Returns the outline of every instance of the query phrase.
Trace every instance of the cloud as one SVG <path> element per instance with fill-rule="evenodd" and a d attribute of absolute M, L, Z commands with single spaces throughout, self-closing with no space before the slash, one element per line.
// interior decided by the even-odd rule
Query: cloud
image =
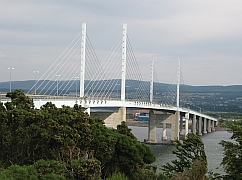
<path fill-rule="evenodd" d="M 160 68 L 160 79 L 164 82 L 169 82 L 171 78 L 176 72 L 177 57 L 181 58 L 182 64 L 185 68 L 184 76 L 189 84 L 241 84 L 241 74 L 238 68 L 242 66 L 241 58 L 242 54 L 241 44 L 242 42 L 242 24 L 240 23 L 242 16 L 242 1 L 238 0 L 229 1 L 225 0 L 203 1 L 186 0 L 182 1 L 178 0 L 124 1 L 100 0 L 101 1 L 87 0 L 80 1 L 76 0 L 69 1 L 63 0 L 57 0 L 49 1 L 45 0 L 39 1 L 21 0 L 23 1 L 11 0 L 12 1 L 2 0 L 0 10 L 1 22 L 0 33 L 0 48 L 1 72 L 5 72 L 7 67 L 15 65 L 15 73 L 19 73 L 19 76 L 14 76 L 20 80 L 31 78 L 30 72 L 24 72 L 25 66 L 43 72 L 48 65 L 48 61 L 54 61 L 81 30 L 81 23 L 87 22 L 87 34 L 94 48 L 101 60 L 113 46 L 122 33 L 122 23 L 128 23 L 128 36 L 145 79 L 149 79 L 150 75 L 150 62 L 153 57 L 167 57 L 162 59 L 158 59 L 156 62 Z M 7 81 L 8 77 L 1 74 L 0 81 Z"/>
<path fill-rule="evenodd" d="M 0 58 L 3 58 L 7 56 L 2 52 L 0 52 Z"/>

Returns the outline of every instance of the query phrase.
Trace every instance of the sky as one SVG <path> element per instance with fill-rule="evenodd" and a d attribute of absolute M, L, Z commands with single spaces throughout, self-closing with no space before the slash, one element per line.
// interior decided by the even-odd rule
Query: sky
<path fill-rule="evenodd" d="M 13 81 L 18 80 L 27 80 L 34 79 L 34 71 L 39 71 L 39 76 L 46 71 L 49 67 L 58 57 L 81 30 L 82 24 L 85 21 L 87 25 L 87 33 L 99 58 L 103 58 L 104 54 L 108 53 L 117 39 L 122 33 L 122 24 L 127 22 L 129 39 L 142 73 L 144 80 L 149 80 L 150 76 L 150 63 L 154 58 L 157 75 L 160 82 L 169 83 L 174 83 L 177 69 L 177 61 L 180 57 L 183 83 L 191 85 L 242 85 L 242 79 L 242 4 L 241 0 L 167 0 L 97 0 L 0 0 L 0 82 L 9 81 L 10 77 L 9 67 L 13 67 L 11 74 Z"/>

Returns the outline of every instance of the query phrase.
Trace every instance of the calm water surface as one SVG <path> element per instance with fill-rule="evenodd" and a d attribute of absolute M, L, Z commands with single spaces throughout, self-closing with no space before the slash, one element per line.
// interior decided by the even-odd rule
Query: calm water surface
<path fill-rule="evenodd" d="M 222 140 L 230 140 L 230 138 L 232 134 L 227 132 L 228 131 L 216 131 L 211 133 L 201 136 L 202 141 L 204 142 L 205 150 L 207 156 L 208 166 L 208 170 L 211 171 L 221 173 L 223 172 L 223 168 L 219 165 L 222 161 L 223 155 L 223 149 L 221 145 L 218 143 Z M 173 147 L 175 146 L 165 145 L 149 145 L 149 146 L 156 156 L 156 162 L 154 163 L 158 168 L 167 163 L 169 163 L 177 157 L 172 154 Z M 138 139 L 139 140 L 143 142 L 148 136 L 148 127 L 141 127 L 131 126 L 128 128 L 131 128 L 133 133 Z M 157 141 L 159 142 L 161 141 L 162 133 L 162 128 L 157 128 Z M 171 132 L 170 129 L 167 129 L 167 136 L 169 140 Z"/>

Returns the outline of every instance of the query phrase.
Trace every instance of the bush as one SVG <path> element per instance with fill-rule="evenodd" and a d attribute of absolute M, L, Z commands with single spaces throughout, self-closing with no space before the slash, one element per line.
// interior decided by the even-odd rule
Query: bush
<path fill-rule="evenodd" d="M 36 162 L 35 162 L 33 166 L 36 170 L 38 173 L 38 178 L 41 179 L 65 179 L 66 173 L 67 173 L 66 166 L 65 164 L 61 164 L 59 161 L 51 160 L 45 161 L 47 160 L 40 160 Z"/>
<path fill-rule="evenodd" d="M 36 169 L 32 166 L 25 166 L 13 165 L 5 169 L 0 169 L 0 179 L 3 180 L 21 180 L 25 179 L 34 180 L 38 180 L 38 174 Z"/>
<path fill-rule="evenodd" d="M 177 157 L 177 159 L 172 161 L 172 165 L 168 163 L 161 168 L 168 177 L 173 177 L 177 175 L 175 174 L 180 174 L 180 175 L 186 171 L 186 173 L 192 173 L 192 172 L 197 170 L 202 171 L 198 173 L 203 173 L 204 177 L 207 171 L 207 161 L 203 143 L 199 136 L 192 134 L 188 134 L 183 142 L 181 142 L 178 140 L 176 140 L 176 148 L 173 152 Z M 200 169 L 196 169 L 196 167 L 198 168 Z"/>
<path fill-rule="evenodd" d="M 101 170 L 100 161 L 99 161 L 95 159 L 85 159 L 81 158 L 78 160 L 74 160 L 71 165 L 70 173 L 70 177 L 74 179 L 92 180 L 96 180 L 100 179 L 101 174 Z"/>
<path fill-rule="evenodd" d="M 106 179 L 107 180 L 129 180 L 125 175 L 119 172 L 118 173 L 114 173 L 111 177 Z"/>

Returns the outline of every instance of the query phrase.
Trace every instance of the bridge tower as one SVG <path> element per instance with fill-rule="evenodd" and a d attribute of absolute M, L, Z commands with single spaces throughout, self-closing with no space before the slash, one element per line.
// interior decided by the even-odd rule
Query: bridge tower
<path fill-rule="evenodd" d="M 123 25 L 123 29 L 122 46 L 122 72 L 121 89 L 121 102 L 125 103 L 126 91 L 126 72 L 127 54 L 127 25 L 125 22 Z M 118 116 L 119 114 L 119 120 L 116 120 L 114 125 L 117 126 L 119 123 L 120 125 L 122 121 L 126 121 L 126 107 L 124 105 L 119 108 Z"/>
<path fill-rule="evenodd" d="M 180 102 L 180 72 L 181 74 L 180 69 L 180 58 L 178 58 L 177 75 L 177 93 L 176 91 L 177 95 L 176 94 L 177 98 L 177 103 L 176 101 L 177 110 L 175 116 L 174 122 L 172 126 L 172 135 L 171 139 L 173 140 L 175 139 L 179 139 L 179 137 L 180 129 L 183 129 L 182 128 L 182 120 L 180 120 L 180 114 L 179 110 Z M 179 123 L 180 125 L 181 128 L 180 128 L 179 127 Z"/>
<path fill-rule="evenodd" d="M 81 61 L 80 76 L 80 97 L 84 97 L 84 93 L 85 85 L 84 87 L 85 79 L 85 68 L 86 52 L 86 23 L 82 23 L 82 33 L 81 48 Z"/>
<path fill-rule="evenodd" d="M 123 26 L 123 31 L 122 46 L 122 73 L 121 88 L 121 101 L 125 101 L 125 97 L 126 83 L 126 69 L 127 53 L 126 55 L 127 51 L 127 24 L 124 23 Z"/>
<path fill-rule="evenodd" d="M 180 96 L 179 98 L 180 94 L 179 96 L 180 90 L 180 59 L 178 59 L 177 75 L 177 110 L 179 110 L 179 106 L 180 98 L 179 100 Z"/>
<path fill-rule="evenodd" d="M 151 62 L 151 74 L 150 89 L 150 102 L 153 103 L 153 97 L 154 85 L 153 81 L 154 83 L 154 57 Z"/>
<path fill-rule="evenodd" d="M 127 52 L 127 24 L 124 23 L 123 25 L 123 29 L 122 46 L 122 67 L 121 90 L 121 104 L 117 112 L 115 112 L 108 114 L 102 113 L 106 116 L 104 117 L 103 117 L 105 124 L 107 127 L 116 128 L 118 124 L 119 125 L 120 125 L 122 121 L 126 121 L 126 110 L 125 103 L 126 85 L 126 70 Z M 99 114 L 100 116 L 100 113 Z"/>

